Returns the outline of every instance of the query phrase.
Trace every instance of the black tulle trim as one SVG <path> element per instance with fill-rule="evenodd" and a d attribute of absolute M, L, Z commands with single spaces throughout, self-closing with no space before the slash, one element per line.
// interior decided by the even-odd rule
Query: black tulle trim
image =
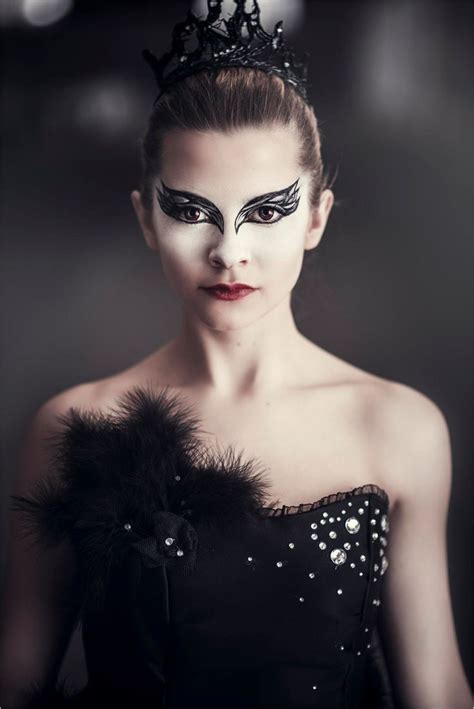
<path fill-rule="evenodd" d="M 383 505 L 389 507 L 389 495 L 385 490 L 376 484 L 372 483 L 368 483 L 349 490 L 336 492 L 325 496 L 313 502 L 287 506 L 283 505 L 279 507 L 271 506 L 265 507 L 261 507 L 259 511 L 262 516 L 269 517 L 277 517 L 305 513 L 329 504 L 357 496 L 370 494 L 379 497 Z"/>

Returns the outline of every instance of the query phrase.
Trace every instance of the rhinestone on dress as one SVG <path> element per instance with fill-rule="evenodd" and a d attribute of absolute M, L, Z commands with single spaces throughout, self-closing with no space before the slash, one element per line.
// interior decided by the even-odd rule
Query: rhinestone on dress
<path fill-rule="evenodd" d="M 253 557 L 252 556 L 248 556 L 248 561 L 251 562 L 253 561 Z"/>
<path fill-rule="evenodd" d="M 165 539 L 165 543 L 167 546 L 171 546 L 174 542 L 174 538 L 170 537 L 168 537 Z"/>
<path fill-rule="evenodd" d="M 381 536 L 380 537 L 380 543 L 385 547 L 387 544 L 387 539 L 385 537 Z"/>
<path fill-rule="evenodd" d="M 182 557 L 184 553 L 183 550 L 179 549 L 177 551 L 177 556 L 181 557 L 181 555 Z"/>
<path fill-rule="evenodd" d="M 360 524 L 359 520 L 355 517 L 350 517 L 346 519 L 345 523 L 345 527 L 348 532 L 352 534 L 356 533 L 358 532 L 360 528 Z"/>
<path fill-rule="evenodd" d="M 323 517 L 328 517 L 328 515 L 329 517 L 328 512 L 323 512 Z"/>
<path fill-rule="evenodd" d="M 380 520 L 381 528 L 384 532 L 388 532 L 389 530 L 389 523 L 388 516 L 385 514 L 383 514 Z"/>
<path fill-rule="evenodd" d="M 346 552 L 342 549 L 338 548 L 331 550 L 330 557 L 331 559 L 335 565 L 339 565 L 343 564 L 346 560 L 347 556 Z"/>
<path fill-rule="evenodd" d="M 334 517 L 330 517 L 329 520 L 330 523 L 333 523 L 334 521 Z"/>
<path fill-rule="evenodd" d="M 375 518 L 371 518 L 370 520 L 370 524 L 373 525 L 375 525 L 377 522 Z"/>
<path fill-rule="evenodd" d="M 355 563 L 353 562 L 351 562 L 350 565 L 351 568 L 355 568 Z"/>
<path fill-rule="evenodd" d="M 385 555 L 382 557 L 381 564 L 381 574 L 382 576 L 385 572 L 389 564 L 387 557 Z"/>
<path fill-rule="evenodd" d="M 309 572 L 308 576 L 312 579 L 315 578 L 315 573 L 313 572 Z"/>
<path fill-rule="evenodd" d="M 276 564 L 277 567 L 281 568 L 283 566 L 283 562 L 281 561 L 277 561 Z"/>
<path fill-rule="evenodd" d="M 318 534 L 316 533 L 312 533 L 311 535 L 311 539 L 315 540 L 318 539 Z"/>
<path fill-rule="evenodd" d="M 348 542 L 343 543 L 344 549 L 349 550 L 351 548 L 351 544 Z"/>
<path fill-rule="evenodd" d="M 362 508 L 358 508 L 358 512 L 359 514 L 363 514 L 364 513 L 364 509 Z"/>
<path fill-rule="evenodd" d="M 361 556 L 360 554 L 360 559 L 361 561 L 365 561 L 366 560 L 366 556 L 362 554 Z"/>
<path fill-rule="evenodd" d="M 132 525 L 129 523 L 125 523 L 123 526 L 126 531 L 130 531 L 132 529 Z"/>
<path fill-rule="evenodd" d="M 317 524 L 316 522 L 312 522 L 314 523 L 310 523 L 312 524 L 310 525 L 312 529 L 316 529 L 318 525 Z"/>
<path fill-rule="evenodd" d="M 374 511 L 377 516 L 380 512 L 380 509 L 379 508 L 375 508 L 375 510 Z"/>
<path fill-rule="evenodd" d="M 321 519 L 320 522 L 320 524 L 324 525 L 326 522 L 326 520 L 325 519 Z"/>
<path fill-rule="evenodd" d="M 304 597 L 299 597 L 299 601 L 302 602 L 304 602 Z"/>
<path fill-rule="evenodd" d="M 175 475 L 175 479 L 176 481 L 180 481 L 181 480 L 181 476 L 179 475 Z"/>
<path fill-rule="evenodd" d="M 333 530 L 329 532 L 329 537 L 331 538 L 335 538 L 337 537 L 337 533 Z"/>
<path fill-rule="evenodd" d="M 318 689 L 317 688 L 317 685 L 313 685 L 312 688 L 314 690 Z"/>
<path fill-rule="evenodd" d="M 289 548 L 293 549 L 295 545 L 293 544 L 295 543 L 291 542 L 288 544 Z"/>
<path fill-rule="evenodd" d="M 343 591 L 340 587 L 338 590 L 337 588 L 337 593 L 338 595 L 342 595 Z"/>
<path fill-rule="evenodd" d="M 373 532 L 371 536 L 373 540 L 376 540 L 378 538 L 378 534 L 377 532 Z"/>
<path fill-rule="evenodd" d="M 325 549 L 327 545 L 326 544 L 325 542 L 321 541 L 319 544 L 320 549 Z"/>
<path fill-rule="evenodd" d="M 369 501 L 367 500 L 365 500 L 364 503 L 365 506 L 368 506 L 369 505 Z"/>

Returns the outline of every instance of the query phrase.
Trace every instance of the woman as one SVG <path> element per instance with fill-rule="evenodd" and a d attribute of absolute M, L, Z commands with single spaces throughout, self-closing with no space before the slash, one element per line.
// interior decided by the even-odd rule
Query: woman
<path fill-rule="evenodd" d="M 119 374 L 68 389 L 44 403 L 31 423 L 14 500 L 14 528 L 5 595 L 1 665 L 5 706 L 150 707 L 389 707 L 467 709 L 471 703 L 454 632 L 446 563 L 445 528 L 451 481 L 449 435 L 443 413 L 420 392 L 359 369 L 322 349 L 298 332 L 291 309 L 291 293 L 299 276 L 305 252 L 319 246 L 335 199 L 324 176 L 316 118 L 305 94 L 304 73 L 282 41 L 280 22 L 271 36 L 261 29 L 257 2 L 248 14 L 242 1 L 222 32 L 220 1 L 210 0 L 206 21 L 189 15 L 173 32 L 173 51 L 159 60 L 146 53 L 160 87 L 143 145 L 143 183 L 130 197 L 149 248 L 157 251 L 168 282 L 183 306 L 180 334 L 162 348 Z M 71 632 L 81 622 L 89 676 L 86 688 L 70 697 L 55 681 Z M 186 40 L 196 33 L 200 50 L 186 50 Z M 27 544 L 24 526 L 43 546 Z M 167 71 L 172 57 L 178 68 Z"/>

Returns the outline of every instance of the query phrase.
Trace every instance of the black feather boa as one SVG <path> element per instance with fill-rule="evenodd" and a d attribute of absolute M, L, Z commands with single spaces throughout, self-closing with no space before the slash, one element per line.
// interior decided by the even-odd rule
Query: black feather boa
<path fill-rule="evenodd" d="M 198 437 L 200 421 L 191 408 L 183 403 L 177 394 L 170 394 L 167 387 L 155 392 L 148 385 L 133 387 L 120 397 L 111 413 L 82 410 L 72 407 L 58 418 L 61 425 L 50 438 L 54 470 L 37 483 L 28 495 L 13 495 L 13 510 L 23 513 L 23 532 L 37 542 L 48 547 L 68 538 L 77 553 L 80 580 L 74 601 L 84 608 L 101 608 L 111 569 L 125 560 L 129 553 L 139 553 L 145 566 L 173 566 L 178 573 L 190 573 L 194 566 L 199 541 L 196 529 L 197 523 L 222 534 L 231 533 L 235 523 L 254 520 L 263 503 L 268 482 L 252 460 L 243 461 L 230 446 L 226 452 L 209 453 Z"/>

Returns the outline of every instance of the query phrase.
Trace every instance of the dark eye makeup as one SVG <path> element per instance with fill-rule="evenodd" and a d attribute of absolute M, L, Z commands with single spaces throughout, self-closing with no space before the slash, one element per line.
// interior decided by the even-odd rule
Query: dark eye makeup
<path fill-rule="evenodd" d="M 223 234 L 224 220 L 221 212 L 213 203 L 205 198 L 190 192 L 175 190 L 168 187 L 161 181 L 162 189 L 156 186 L 157 199 L 163 212 L 174 219 L 190 224 L 207 223 L 214 223 Z M 297 208 L 300 200 L 299 179 L 283 190 L 268 193 L 254 198 L 245 204 L 238 214 L 235 221 L 236 233 L 244 222 L 268 225 L 272 224 L 293 213 Z"/>

